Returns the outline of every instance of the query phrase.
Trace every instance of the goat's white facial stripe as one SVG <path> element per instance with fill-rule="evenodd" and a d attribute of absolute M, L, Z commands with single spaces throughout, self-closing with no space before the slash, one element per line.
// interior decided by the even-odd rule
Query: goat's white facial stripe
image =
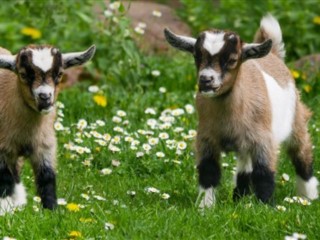
<path fill-rule="evenodd" d="M 225 43 L 224 38 L 224 33 L 217 33 L 205 32 L 205 39 L 203 45 L 204 49 L 206 49 L 211 55 L 215 55 L 217 53 L 221 50 Z"/>
<path fill-rule="evenodd" d="M 287 139 L 290 135 L 292 131 L 292 127 L 295 113 L 296 103 L 296 97 L 295 87 L 293 83 L 289 83 L 285 88 L 281 87 L 273 77 L 262 71 L 262 74 L 266 84 L 270 101 L 272 113 L 272 130 L 275 142 L 280 143 Z"/>
<path fill-rule="evenodd" d="M 34 89 L 33 88 L 33 93 L 36 98 L 38 98 L 39 94 L 43 94 L 50 95 L 50 100 L 53 101 L 54 95 L 54 88 L 49 85 L 45 84 L 44 85 L 40 85 L 38 88 Z"/>
<path fill-rule="evenodd" d="M 50 69 L 52 68 L 53 61 L 53 57 L 51 53 L 51 48 L 46 48 L 42 49 L 31 49 L 32 53 L 32 60 L 33 64 L 39 68 L 44 72 L 46 72 Z"/>

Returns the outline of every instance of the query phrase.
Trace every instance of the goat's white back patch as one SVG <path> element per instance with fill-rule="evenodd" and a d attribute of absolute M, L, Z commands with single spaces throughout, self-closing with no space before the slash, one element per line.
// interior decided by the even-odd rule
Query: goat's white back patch
<path fill-rule="evenodd" d="M 211 55 L 215 55 L 217 53 L 221 50 L 225 43 L 224 38 L 224 34 L 223 32 L 219 33 L 205 32 L 205 37 L 203 45 L 203 48 L 207 50 Z"/>
<path fill-rule="evenodd" d="M 278 144 L 286 140 L 290 136 L 292 129 L 294 119 L 296 104 L 296 98 L 297 98 L 294 84 L 290 82 L 285 88 L 281 87 L 273 77 L 262 71 L 262 74 L 266 84 L 271 105 L 272 113 L 272 130 L 274 139 Z"/>
<path fill-rule="evenodd" d="M 39 68 L 44 72 L 46 72 L 50 69 L 52 68 L 53 61 L 53 57 L 51 52 L 51 48 L 45 48 L 41 49 L 31 49 L 32 53 L 32 60 L 33 64 Z"/>

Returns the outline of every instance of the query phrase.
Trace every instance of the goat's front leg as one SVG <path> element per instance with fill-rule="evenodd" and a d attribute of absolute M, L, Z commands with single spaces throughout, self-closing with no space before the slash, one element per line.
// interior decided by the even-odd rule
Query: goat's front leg
<path fill-rule="evenodd" d="M 14 176 L 12 172 L 7 164 L 8 162 L 12 162 L 10 158 L 9 154 L 2 150 L 0 150 L 0 198 L 5 198 L 8 196 L 12 196 L 12 195 L 14 191 L 14 187 L 15 183 Z"/>
<path fill-rule="evenodd" d="M 219 183 L 221 176 L 221 171 L 219 163 L 220 153 L 220 149 L 216 148 L 205 139 L 197 139 L 198 166 L 197 166 L 199 177 L 199 183 L 200 187 L 198 199 L 200 202 L 199 207 L 202 208 L 207 207 L 211 207 L 215 202 L 215 196 L 214 189 Z"/>
<path fill-rule="evenodd" d="M 37 191 L 40 196 L 42 203 L 43 207 L 51 210 L 56 208 L 57 204 L 56 189 L 56 182 L 55 163 L 56 159 L 55 158 L 55 146 L 50 146 L 46 145 L 46 146 L 38 148 L 35 152 L 31 158 L 34 172 L 36 180 Z"/>
<path fill-rule="evenodd" d="M 19 207 L 25 205 L 27 201 L 25 189 L 23 185 L 20 181 L 19 172 L 19 163 L 16 156 L 10 154 L 3 150 L 0 150 L 0 215 L 6 212 L 11 212 L 15 207 Z M 9 162 L 12 165 L 8 165 Z"/>
<path fill-rule="evenodd" d="M 271 140 L 261 144 L 259 143 L 255 144 L 252 154 L 253 170 L 251 175 L 253 188 L 256 197 L 264 203 L 268 203 L 274 191 L 275 186 L 275 182 L 274 177 L 275 172 L 276 152 L 273 145 Z"/>

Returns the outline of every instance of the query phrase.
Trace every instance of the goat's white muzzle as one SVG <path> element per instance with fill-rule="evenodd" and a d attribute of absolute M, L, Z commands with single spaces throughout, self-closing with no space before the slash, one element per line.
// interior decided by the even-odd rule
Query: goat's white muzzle
<path fill-rule="evenodd" d="M 39 112 L 41 112 L 41 114 L 47 114 L 53 110 L 54 102 L 54 89 L 52 86 L 45 84 L 44 84 L 33 90 L 33 92 Z"/>

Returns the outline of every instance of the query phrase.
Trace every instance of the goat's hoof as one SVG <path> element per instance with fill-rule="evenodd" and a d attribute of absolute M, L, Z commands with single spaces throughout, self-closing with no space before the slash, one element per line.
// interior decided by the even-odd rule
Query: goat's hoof
<path fill-rule="evenodd" d="M 243 197 L 250 194 L 250 190 L 249 188 L 247 189 L 241 189 L 240 191 L 240 189 L 236 187 L 235 189 L 234 187 L 233 194 L 233 201 L 236 202 L 238 201 Z"/>
<path fill-rule="evenodd" d="M 215 196 L 214 189 L 211 187 L 207 189 L 200 188 L 199 194 L 197 199 L 196 204 L 200 209 L 208 208 L 212 207 L 215 203 Z"/>
<path fill-rule="evenodd" d="M 51 210 L 53 210 L 57 208 L 57 200 L 55 199 L 45 199 L 47 200 L 43 200 L 43 208 Z"/>

